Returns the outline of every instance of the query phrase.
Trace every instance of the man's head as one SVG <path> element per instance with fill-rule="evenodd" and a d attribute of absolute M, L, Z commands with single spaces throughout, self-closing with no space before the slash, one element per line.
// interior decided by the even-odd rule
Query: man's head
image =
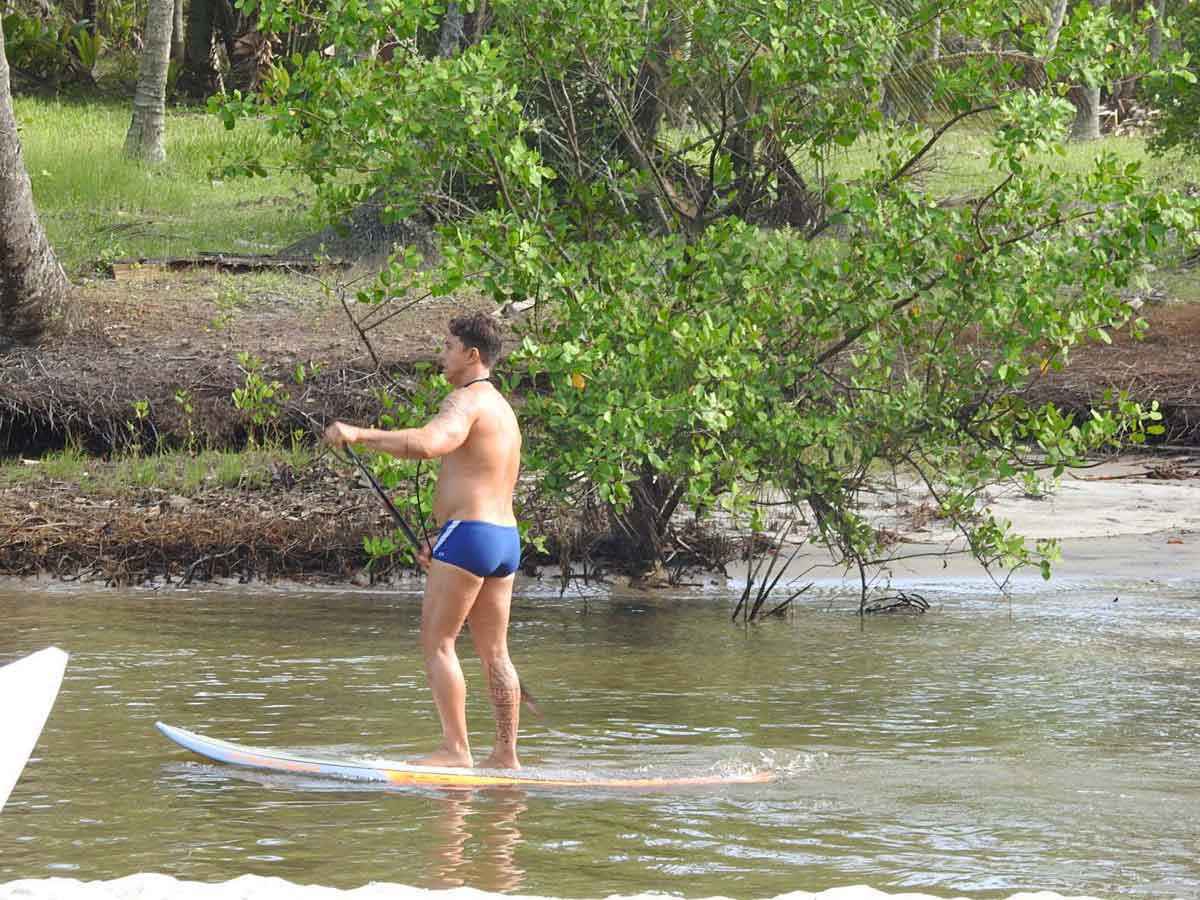
<path fill-rule="evenodd" d="M 502 346 L 498 322 L 491 316 L 481 311 L 453 318 L 449 324 L 449 337 L 441 356 L 441 362 L 446 375 L 452 382 L 456 382 L 456 376 L 480 366 L 489 370 L 499 358 Z"/>

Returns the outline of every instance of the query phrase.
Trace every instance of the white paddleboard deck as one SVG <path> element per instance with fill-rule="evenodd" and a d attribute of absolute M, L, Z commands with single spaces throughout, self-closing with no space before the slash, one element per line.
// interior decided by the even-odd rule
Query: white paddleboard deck
<path fill-rule="evenodd" d="M 773 774 L 765 771 L 735 774 L 709 774 L 680 777 L 558 777 L 525 770 L 516 771 L 430 767 L 395 761 L 319 757 L 266 748 L 255 748 L 209 737 L 158 721 L 155 725 L 163 735 L 177 744 L 209 760 L 266 771 L 397 785 L 423 785 L 453 787 L 541 786 L 549 787 L 644 788 L 654 789 L 686 786 L 761 783 L 773 781 Z"/>

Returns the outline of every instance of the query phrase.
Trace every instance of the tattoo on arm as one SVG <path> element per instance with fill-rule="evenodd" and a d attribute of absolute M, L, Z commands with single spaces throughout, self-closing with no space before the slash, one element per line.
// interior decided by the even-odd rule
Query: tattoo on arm
<path fill-rule="evenodd" d="M 465 441 L 470 431 L 472 423 L 472 406 L 456 392 L 452 392 L 444 400 L 438 412 L 426 427 L 438 451 L 434 455 L 440 456 L 453 451 Z"/>

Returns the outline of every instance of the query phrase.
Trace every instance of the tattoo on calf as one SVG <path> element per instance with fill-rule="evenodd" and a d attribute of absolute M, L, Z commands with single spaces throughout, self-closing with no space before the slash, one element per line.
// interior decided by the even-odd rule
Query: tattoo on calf
<path fill-rule="evenodd" d="M 520 689 L 516 671 L 509 660 L 502 662 L 488 664 L 487 671 L 491 702 L 494 708 L 497 729 L 496 740 L 497 746 L 511 746 L 515 744 L 519 715 Z"/>

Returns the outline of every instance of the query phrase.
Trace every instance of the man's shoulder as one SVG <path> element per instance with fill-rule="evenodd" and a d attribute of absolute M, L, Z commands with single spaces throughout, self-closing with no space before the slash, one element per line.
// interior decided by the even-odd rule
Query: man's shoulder
<path fill-rule="evenodd" d="M 481 417 L 511 413 L 512 409 L 504 395 L 493 386 L 488 390 L 473 389 L 471 385 L 452 390 L 443 401 L 443 410 L 456 412 L 467 416 L 474 421 Z"/>

